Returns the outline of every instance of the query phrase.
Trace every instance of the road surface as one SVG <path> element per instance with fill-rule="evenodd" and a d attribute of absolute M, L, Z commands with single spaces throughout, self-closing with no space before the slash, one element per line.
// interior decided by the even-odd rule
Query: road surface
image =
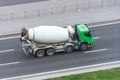
<path fill-rule="evenodd" d="M 49 1 L 47 0 L 0 0 L 0 7 L 13 5 L 23 4 L 28 3 L 38 2 L 43 1 Z"/>
<path fill-rule="evenodd" d="M 114 24 L 110 25 L 97 27 L 92 27 L 92 33 L 95 38 L 95 42 L 93 48 L 87 51 L 83 52 L 75 52 L 68 54 L 59 53 L 53 56 L 46 57 L 40 58 L 35 58 L 31 56 L 28 57 L 24 55 L 24 53 L 21 47 L 20 41 L 18 38 L 14 39 L 9 39 L 3 40 L 5 39 L 0 40 L 0 79 L 12 77 L 26 75 L 38 73 L 52 71 L 57 70 L 70 68 L 83 66 L 96 64 L 100 63 L 120 60 L 120 24 Z"/>

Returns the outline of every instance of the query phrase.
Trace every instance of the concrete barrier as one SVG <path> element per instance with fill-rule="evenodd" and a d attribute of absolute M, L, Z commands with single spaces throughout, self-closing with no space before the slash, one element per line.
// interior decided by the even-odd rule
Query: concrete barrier
<path fill-rule="evenodd" d="M 71 0 L 49 0 L 51 1 L 40 2 L 32 3 L 17 5 L 2 7 L 0 7 L 0 12 L 3 12 L 1 13 L 0 14 L 0 22 L 5 21 L 15 20 L 20 19 L 25 19 L 39 17 L 47 16 L 48 15 L 59 14 L 67 12 L 82 11 L 84 11 L 90 9 L 94 9 L 107 7 L 116 5 L 120 4 L 120 0 L 75 0 L 77 1 Z"/>

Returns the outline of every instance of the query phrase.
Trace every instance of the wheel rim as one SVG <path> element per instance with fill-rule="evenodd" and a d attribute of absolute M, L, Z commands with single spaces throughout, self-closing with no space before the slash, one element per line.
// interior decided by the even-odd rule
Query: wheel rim
<path fill-rule="evenodd" d="M 39 50 L 36 52 L 37 56 L 37 57 L 41 57 L 44 56 L 44 50 Z"/>
<path fill-rule="evenodd" d="M 73 47 L 72 46 L 68 46 L 67 49 L 68 50 L 65 52 L 71 53 L 69 52 L 73 52 Z"/>
<path fill-rule="evenodd" d="M 46 54 L 50 56 L 54 54 L 54 49 L 47 49 L 46 53 L 48 53 Z"/>
<path fill-rule="evenodd" d="M 81 46 L 82 50 L 86 50 L 87 49 L 87 45 L 86 44 L 82 44 Z"/>

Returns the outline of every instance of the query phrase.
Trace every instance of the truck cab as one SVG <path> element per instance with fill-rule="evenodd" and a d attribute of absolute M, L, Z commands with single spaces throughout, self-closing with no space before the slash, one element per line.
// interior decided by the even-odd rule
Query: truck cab
<path fill-rule="evenodd" d="M 90 47 L 91 47 L 91 46 L 93 43 L 93 38 L 91 34 L 90 30 L 86 24 L 76 24 L 75 27 L 75 33 L 77 37 L 79 42 L 80 42 L 80 46 L 79 44 L 81 50 L 85 50 Z"/>

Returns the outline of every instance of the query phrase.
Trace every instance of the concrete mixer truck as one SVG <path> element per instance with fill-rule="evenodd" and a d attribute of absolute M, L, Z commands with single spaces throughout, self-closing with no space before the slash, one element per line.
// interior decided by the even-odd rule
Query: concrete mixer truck
<path fill-rule="evenodd" d="M 77 24 L 73 26 L 62 27 L 54 26 L 40 26 L 28 29 L 23 28 L 21 31 L 21 40 L 22 48 L 25 54 L 27 55 L 31 54 L 35 56 L 36 57 L 42 57 L 46 55 L 49 56 L 53 55 L 58 52 L 61 52 L 70 53 L 76 50 L 77 51 L 81 50 L 82 51 L 86 50 L 92 46 L 93 44 L 93 38 L 91 34 L 90 30 L 87 26 L 86 24 Z"/>

